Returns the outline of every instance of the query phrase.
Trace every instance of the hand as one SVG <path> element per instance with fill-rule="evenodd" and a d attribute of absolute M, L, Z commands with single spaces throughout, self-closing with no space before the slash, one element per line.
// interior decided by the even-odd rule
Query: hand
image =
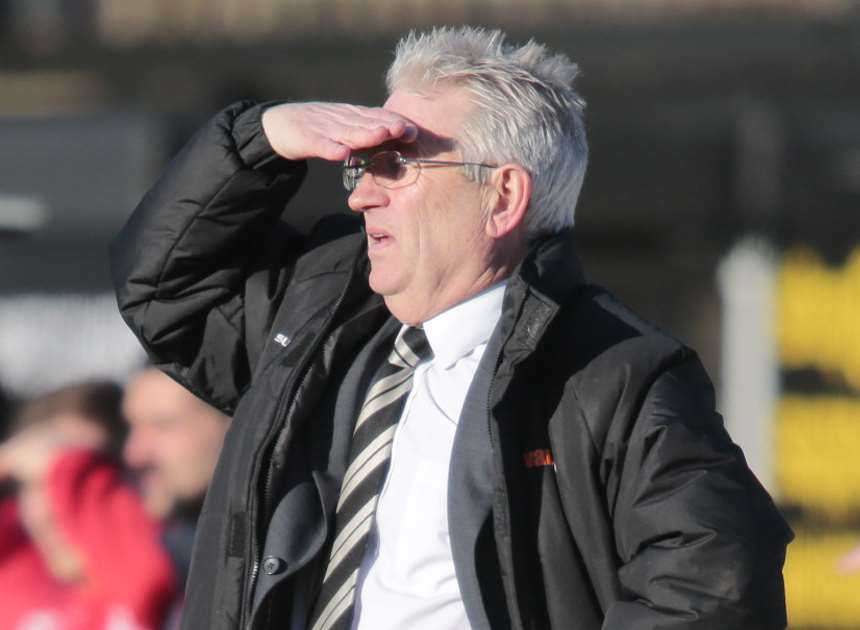
<path fill-rule="evenodd" d="M 394 140 L 408 143 L 414 141 L 418 134 L 417 126 L 409 120 L 393 112 L 383 109 L 336 103 L 290 103 L 271 107 L 264 112 L 262 118 L 263 129 L 274 150 L 283 157 L 292 160 L 318 158 L 334 161 L 344 161 L 352 151 L 373 147 Z"/>
<path fill-rule="evenodd" d="M 12 479 L 24 485 L 39 483 L 47 472 L 60 450 L 60 444 L 44 431 L 31 428 L 22 431 L 8 440 L 0 446 L 0 479 Z"/>
<path fill-rule="evenodd" d="M 57 519 L 49 490 L 45 482 L 49 471 L 61 453 L 76 446 L 63 436 L 52 433 L 44 427 L 30 427 L 21 431 L 0 446 L 0 479 L 10 478 L 19 482 L 18 496 L 19 518 L 50 572 L 60 581 L 77 582 L 85 576 L 85 564 L 76 547 L 68 542 L 62 527 Z"/>
<path fill-rule="evenodd" d="M 60 425 L 54 424 L 30 427 L 24 429 L 0 445 L 0 480 L 13 479 L 23 485 L 40 483 L 60 454 L 71 449 L 98 450 L 98 437 L 84 433 L 70 434 Z"/>

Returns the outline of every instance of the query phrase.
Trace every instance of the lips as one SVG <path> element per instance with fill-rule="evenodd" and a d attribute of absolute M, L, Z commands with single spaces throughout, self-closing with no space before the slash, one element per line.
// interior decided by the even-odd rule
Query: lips
<path fill-rule="evenodd" d="M 388 245 L 394 240 L 390 233 L 383 229 L 372 227 L 367 227 L 366 231 L 368 242 L 369 251 L 374 251 L 383 248 Z"/>

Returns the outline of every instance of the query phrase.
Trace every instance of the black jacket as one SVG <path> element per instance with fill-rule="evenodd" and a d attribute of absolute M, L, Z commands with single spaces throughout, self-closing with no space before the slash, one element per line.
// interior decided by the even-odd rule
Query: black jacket
<path fill-rule="evenodd" d="M 774 629 L 786 626 L 782 569 L 789 529 L 729 438 L 714 407 L 713 389 L 693 351 L 636 317 L 603 290 L 583 281 L 569 233 L 563 232 L 536 244 L 507 286 L 502 315 L 468 394 L 455 439 L 449 482 L 449 527 L 455 568 L 471 625 L 480 629 Z M 381 339 L 397 325 L 368 286 L 365 240 L 361 233 L 342 236 L 326 223 L 305 238 L 281 224 L 280 214 L 302 179 L 305 166 L 275 157 L 260 128 L 261 107 L 241 102 L 221 113 L 192 140 L 141 203 L 113 246 L 114 275 L 121 312 L 158 365 L 181 383 L 234 417 L 200 520 L 185 609 L 184 629 L 285 628 L 302 616 L 316 582 L 347 457 L 349 427 L 373 366 L 385 351 Z"/>

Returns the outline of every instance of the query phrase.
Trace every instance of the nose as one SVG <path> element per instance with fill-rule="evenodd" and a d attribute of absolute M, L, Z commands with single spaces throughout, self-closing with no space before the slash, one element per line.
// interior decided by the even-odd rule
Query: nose
<path fill-rule="evenodd" d="M 369 173 L 365 173 L 361 178 L 356 187 L 349 196 L 348 201 L 348 205 L 353 211 L 360 212 L 364 212 L 373 208 L 387 204 L 387 190 L 377 184 Z"/>
<path fill-rule="evenodd" d="M 126 463 L 133 469 L 138 468 L 147 463 L 148 459 L 146 440 L 142 438 L 136 428 L 132 428 L 129 433 L 123 448 L 123 457 Z"/>

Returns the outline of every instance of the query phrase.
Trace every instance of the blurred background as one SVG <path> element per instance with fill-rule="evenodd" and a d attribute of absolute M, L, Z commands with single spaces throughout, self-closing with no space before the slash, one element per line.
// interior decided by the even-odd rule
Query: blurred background
<path fill-rule="evenodd" d="M 844 0 L 302 0 L 0 0 L 0 385 L 8 400 L 22 400 L 69 382 L 95 377 L 121 380 L 143 360 L 141 352 L 115 312 L 107 262 L 107 243 L 164 166 L 199 124 L 235 99 L 316 99 L 378 104 L 384 100 L 383 76 L 398 37 L 412 27 L 465 23 L 504 27 L 515 42 L 534 38 L 570 55 L 583 69 L 579 87 L 588 104 L 591 162 L 577 216 L 581 253 L 587 272 L 637 310 L 699 351 L 716 384 L 727 425 L 760 479 L 776 498 L 797 533 L 785 569 L 791 629 L 814 630 L 860 628 L 860 575 L 847 555 L 860 539 L 860 1 Z M 347 209 L 336 166 L 315 164 L 293 210 L 305 227 L 322 214 Z"/>

